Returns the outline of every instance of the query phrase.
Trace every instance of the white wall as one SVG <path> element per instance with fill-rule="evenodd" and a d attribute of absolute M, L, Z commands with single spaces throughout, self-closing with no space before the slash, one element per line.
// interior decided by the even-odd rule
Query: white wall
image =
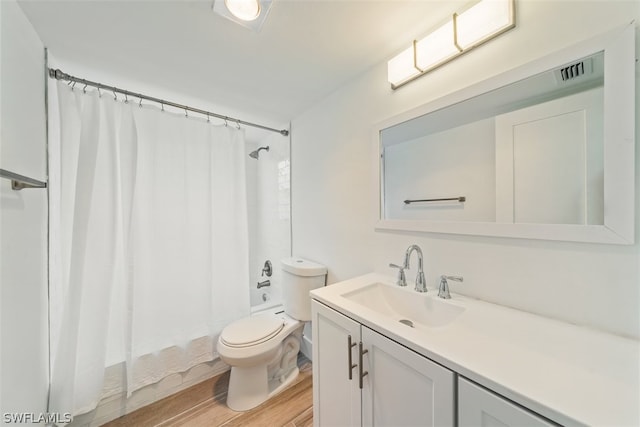
<path fill-rule="evenodd" d="M 292 121 L 292 170 L 293 254 L 328 265 L 330 284 L 374 270 L 393 275 L 388 262 L 400 263 L 408 244 L 417 243 L 424 250 L 426 275 L 429 286 L 437 286 L 437 277 L 444 273 L 464 276 L 464 284 L 451 284 L 454 291 L 513 307 L 629 336 L 640 337 L 640 243 L 632 246 L 620 246 L 435 234 L 374 232 L 375 188 L 372 171 L 374 146 L 371 136 L 372 126 L 385 119 L 598 34 L 640 18 L 640 5 L 635 1 L 552 1 L 518 0 L 517 5 L 517 28 L 394 92 L 386 82 L 386 63 L 379 64 Z M 407 43 L 424 34 L 407 34 Z"/>
<path fill-rule="evenodd" d="M 0 184 L 0 413 L 4 424 L 4 413 L 27 412 L 37 414 L 46 412 L 48 385 L 48 333 L 47 286 L 47 191 L 43 189 L 12 190 L 10 181 L 2 179 Z M 41 180 L 46 181 L 46 143 L 44 97 L 44 46 L 20 9 L 14 1 L 1 1 L 0 5 L 1 25 L 0 95 L 1 101 L 0 168 Z"/>

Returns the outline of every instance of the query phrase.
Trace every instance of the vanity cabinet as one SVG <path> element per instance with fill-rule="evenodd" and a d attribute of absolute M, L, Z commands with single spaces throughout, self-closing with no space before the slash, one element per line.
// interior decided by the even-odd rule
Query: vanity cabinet
<path fill-rule="evenodd" d="M 640 345 L 638 341 L 591 330 L 455 294 L 451 300 L 440 299 L 435 292 L 419 293 L 396 286 L 394 278 L 377 273 L 371 273 L 311 291 L 313 340 L 314 426 L 400 425 L 453 427 L 488 426 L 495 427 L 600 425 L 639 426 L 640 381 L 637 375 Z"/>
<path fill-rule="evenodd" d="M 313 372 L 313 396 L 314 426 L 361 426 L 361 393 L 358 381 L 358 369 L 352 365 L 358 360 L 357 345 L 360 339 L 360 324 L 349 318 L 312 300 Z"/>
<path fill-rule="evenodd" d="M 453 426 L 455 418 L 455 373 L 320 303 L 314 300 L 312 304 L 314 403 L 314 426 L 353 426 L 366 425 L 389 426 Z"/>
<path fill-rule="evenodd" d="M 528 410 L 507 400 L 496 394 L 461 377 L 458 377 L 458 426 L 463 427 L 525 426 L 534 427 L 549 427 L 557 425 L 548 421 Z"/>

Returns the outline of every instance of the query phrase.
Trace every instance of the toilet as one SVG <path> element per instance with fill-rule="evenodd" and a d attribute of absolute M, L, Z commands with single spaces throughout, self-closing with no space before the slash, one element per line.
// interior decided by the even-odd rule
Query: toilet
<path fill-rule="evenodd" d="M 326 267 L 300 258 L 286 258 L 281 261 L 283 305 L 236 321 L 225 327 L 221 333 L 217 343 L 217 350 L 221 359 L 231 367 L 231 371 L 227 396 L 227 404 L 230 409 L 237 411 L 246 411 L 262 403 L 288 386 L 298 376 L 297 357 L 300 347 L 304 322 L 311 320 L 311 302 L 309 291 L 324 286 L 327 272 Z"/>

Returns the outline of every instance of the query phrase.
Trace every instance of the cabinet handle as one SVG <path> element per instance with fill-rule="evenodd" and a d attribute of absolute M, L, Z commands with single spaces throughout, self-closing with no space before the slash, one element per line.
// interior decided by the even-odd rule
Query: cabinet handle
<path fill-rule="evenodd" d="M 348 335 L 348 349 L 347 347 L 348 355 L 348 366 L 349 364 L 348 370 L 348 374 L 349 380 L 352 380 L 352 371 L 357 365 L 352 363 L 352 353 L 351 349 L 357 345 L 354 343 L 352 343 L 352 339 L 351 335 Z"/>
<path fill-rule="evenodd" d="M 364 354 L 368 353 L 368 349 L 363 349 L 363 345 L 362 342 L 359 342 L 359 388 L 363 390 L 363 379 L 367 374 L 368 376 L 368 371 L 363 371 L 363 358 Z"/>

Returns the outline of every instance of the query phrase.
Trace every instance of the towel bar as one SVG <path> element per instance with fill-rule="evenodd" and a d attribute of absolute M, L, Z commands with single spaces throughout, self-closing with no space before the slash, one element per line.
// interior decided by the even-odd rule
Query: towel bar
<path fill-rule="evenodd" d="M 0 178 L 10 179 L 12 189 L 18 191 L 27 188 L 46 188 L 48 183 L 40 181 L 12 172 L 2 169 L 0 169 Z"/>
<path fill-rule="evenodd" d="M 405 204 L 409 204 L 419 202 L 429 202 L 450 201 L 457 201 L 461 203 L 466 201 L 466 197 L 464 196 L 459 196 L 461 197 L 447 198 L 425 199 L 413 200 L 409 199 L 404 201 Z"/>

